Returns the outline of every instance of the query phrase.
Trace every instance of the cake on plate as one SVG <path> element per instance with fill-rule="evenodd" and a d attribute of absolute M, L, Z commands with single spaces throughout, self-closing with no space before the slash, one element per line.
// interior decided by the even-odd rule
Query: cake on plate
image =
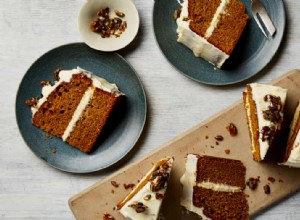
<path fill-rule="evenodd" d="M 170 175 L 174 159 L 171 157 L 166 157 L 156 163 L 152 168 L 142 179 L 128 195 L 121 201 L 117 204 L 117 208 L 122 215 L 126 218 L 132 220 L 154 220 L 158 219 L 160 209 L 167 187 L 168 182 Z"/>
<path fill-rule="evenodd" d="M 249 219 L 248 209 L 249 209 L 246 197 L 243 191 L 245 187 L 245 181 L 246 169 L 241 161 L 202 155 L 188 154 L 187 156 L 184 173 L 180 180 L 183 186 L 183 189 L 181 201 L 181 205 L 189 211 L 195 213 L 205 220 L 213 219 L 213 220 L 236 219 L 242 220 Z"/>
<path fill-rule="evenodd" d="M 247 85 L 246 89 L 243 93 L 243 98 L 247 121 L 251 140 L 251 149 L 253 156 L 253 160 L 260 161 L 264 159 L 275 137 L 277 136 L 282 124 L 283 120 L 283 114 L 285 102 L 287 94 L 287 89 L 276 86 L 254 83 Z"/>
<path fill-rule="evenodd" d="M 87 153 L 91 151 L 110 115 L 120 99 L 124 94 L 119 91 L 116 85 L 108 82 L 106 80 L 78 67 L 78 68 L 70 70 L 63 70 L 59 69 L 57 72 L 57 78 L 53 86 L 50 82 L 43 82 L 42 97 L 38 99 L 36 103 L 31 106 L 32 114 L 32 124 L 41 129 L 51 134 L 61 138 L 72 146 L 77 148 L 83 152 Z"/>
<path fill-rule="evenodd" d="M 192 50 L 195 56 L 203 58 L 220 69 L 223 64 L 230 56 L 238 41 L 246 25 L 249 18 L 245 11 L 245 5 L 241 2 L 237 0 L 183 0 L 182 7 L 180 15 L 177 19 L 177 24 L 178 26 L 177 31 L 178 37 L 177 41 L 183 44 Z"/>
<path fill-rule="evenodd" d="M 300 168 L 300 131 L 299 133 L 300 127 L 300 102 L 299 102 L 294 114 L 294 116 L 290 126 L 290 130 L 288 140 L 288 142 L 284 159 L 283 165 L 287 165 L 287 166 Z"/>

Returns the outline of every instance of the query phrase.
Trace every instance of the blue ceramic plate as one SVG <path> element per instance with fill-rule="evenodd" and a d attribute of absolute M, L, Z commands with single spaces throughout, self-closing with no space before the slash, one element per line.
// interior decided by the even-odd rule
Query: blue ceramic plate
<path fill-rule="evenodd" d="M 125 156 L 133 147 L 137 141 L 143 129 L 146 117 L 146 99 L 142 84 L 134 70 L 122 57 L 115 53 L 105 53 L 94 50 L 82 43 L 75 43 L 56 48 L 48 52 L 39 58 L 29 69 L 22 80 L 17 94 L 16 103 L 16 112 L 17 122 L 21 133 L 25 141 L 32 151 L 40 158 L 52 166 L 64 171 L 76 173 L 85 173 L 100 170 L 113 164 Z M 90 71 L 97 75 L 117 84 L 120 90 L 126 94 L 126 100 L 123 104 L 122 111 L 118 112 L 109 123 L 100 141 L 93 152 L 89 154 L 85 154 L 76 149 L 71 147 L 59 138 L 53 137 L 46 137 L 46 133 L 31 124 L 32 116 L 30 109 L 25 103 L 25 100 L 38 96 L 41 92 L 40 82 L 44 80 L 53 82 L 52 72 L 60 65 L 63 69 L 72 69 L 78 66 Z M 56 148 L 56 153 L 51 151 Z"/>
<path fill-rule="evenodd" d="M 161 50 L 170 63 L 176 67 L 182 74 L 196 81 L 207 84 L 216 85 L 224 85 L 238 83 L 251 77 L 264 68 L 270 61 L 278 49 L 283 36 L 285 25 L 285 12 L 282 0 L 261 0 L 269 14 L 276 28 L 276 32 L 272 39 L 265 38 L 252 16 L 251 9 L 251 0 L 241 0 L 246 6 L 250 19 L 238 43 L 231 56 L 225 63 L 221 69 L 217 69 L 211 64 L 201 58 L 195 57 L 192 51 L 184 45 L 177 42 L 177 35 L 176 33 L 177 25 L 173 18 L 173 13 L 180 6 L 176 0 L 155 0 L 153 12 L 153 21 L 155 36 Z"/>

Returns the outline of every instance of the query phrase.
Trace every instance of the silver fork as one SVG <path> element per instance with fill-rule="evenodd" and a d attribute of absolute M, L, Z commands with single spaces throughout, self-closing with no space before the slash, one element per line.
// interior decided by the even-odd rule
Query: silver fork
<path fill-rule="evenodd" d="M 251 5 L 253 16 L 259 27 L 265 36 L 268 38 L 272 37 L 276 31 L 276 29 L 273 24 L 265 8 L 262 3 L 258 0 L 251 0 Z M 268 32 L 267 34 L 262 25 L 261 22 L 262 21 L 264 25 Z M 261 19 L 261 21 L 259 20 L 258 15 Z"/>

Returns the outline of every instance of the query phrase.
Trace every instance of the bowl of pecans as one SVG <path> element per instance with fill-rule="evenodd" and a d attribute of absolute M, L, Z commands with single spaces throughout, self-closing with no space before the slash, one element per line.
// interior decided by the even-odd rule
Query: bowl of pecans
<path fill-rule="evenodd" d="M 123 48 L 129 44 L 135 37 L 138 31 L 139 27 L 139 17 L 138 12 L 135 6 L 131 0 L 86 0 L 85 4 L 81 8 L 78 19 L 78 26 L 80 34 L 84 42 L 90 47 L 97 50 L 104 51 L 115 51 Z"/>

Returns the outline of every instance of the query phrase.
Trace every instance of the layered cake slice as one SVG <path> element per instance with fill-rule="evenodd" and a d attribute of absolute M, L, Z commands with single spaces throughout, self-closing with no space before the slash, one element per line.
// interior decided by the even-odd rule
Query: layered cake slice
<path fill-rule="evenodd" d="M 108 82 L 104 79 L 92 74 L 92 73 L 78 67 L 77 69 L 69 70 L 63 70 L 59 69 L 57 72 L 57 78 L 53 86 L 50 82 L 43 82 L 42 97 L 31 107 L 32 113 L 32 124 L 41 129 L 51 134 L 61 138 L 72 146 L 77 148 L 83 152 L 87 153 L 91 151 L 96 141 L 108 119 L 112 111 L 115 107 L 118 101 L 124 94 L 119 91 L 116 85 Z"/>
<path fill-rule="evenodd" d="M 161 205 L 164 198 L 165 192 L 166 194 L 167 185 L 170 175 L 173 163 L 173 157 L 166 157 L 156 163 L 152 168 L 142 179 L 128 195 L 121 201 L 117 204 L 117 208 L 122 215 L 126 218 L 132 220 L 155 220 L 158 218 Z"/>
<path fill-rule="evenodd" d="M 242 220 L 249 219 L 248 209 L 249 209 L 247 200 L 243 191 L 245 187 L 245 181 L 246 169 L 241 161 L 229 159 L 200 155 L 188 154 L 186 159 L 185 172 L 180 180 L 183 186 L 183 191 L 181 201 L 181 205 L 187 209 L 187 210 L 195 213 L 205 220 L 213 219 L 213 220 L 236 219 Z"/>
<path fill-rule="evenodd" d="M 239 39 L 246 25 L 249 18 L 245 11 L 245 5 L 237 0 L 184 0 L 182 6 L 181 13 L 177 20 L 178 29 L 177 30 L 178 37 L 177 41 L 183 44 L 192 50 L 195 56 L 203 58 L 216 66 L 220 69 L 224 62 L 229 58 Z"/>
<path fill-rule="evenodd" d="M 291 124 L 290 129 L 288 140 L 288 142 L 285 155 L 283 165 L 287 165 L 287 166 L 300 168 L 300 131 L 299 133 L 300 127 L 300 102 L 299 102 L 294 114 L 294 116 Z"/>
<path fill-rule="evenodd" d="M 287 89 L 276 86 L 260 84 L 256 83 L 251 83 L 253 84 L 248 84 L 246 90 L 243 94 L 244 107 L 246 111 L 246 115 L 251 141 L 251 149 L 253 156 L 253 160 L 260 161 L 264 159 L 271 145 L 274 138 L 278 133 L 279 129 L 280 130 L 283 119 L 283 112 L 286 98 L 287 94 Z"/>

